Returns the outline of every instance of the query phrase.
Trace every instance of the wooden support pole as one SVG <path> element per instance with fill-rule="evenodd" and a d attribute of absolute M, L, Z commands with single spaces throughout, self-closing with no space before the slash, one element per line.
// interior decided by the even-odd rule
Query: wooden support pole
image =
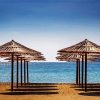
<path fill-rule="evenodd" d="M 25 58 L 24 61 L 24 85 L 26 82 L 26 69 Z"/>
<path fill-rule="evenodd" d="M 76 83 L 78 86 L 78 58 L 76 61 Z"/>
<path fill-rule="evenodd" d="M 78 60 L 78 79 L 79 77 L 78 81 L 79 86 L 80 84 L 80 60 Z"/>
<path fill-rule="evenodd" d="M 85 53 L 85 91 L 87 91 L 87 53 Z"/>
<path fill-rule="evenodd" d="M 11 57 L 11 91 L 13 91 L 13 82 L 14 74 L 13 76 L 14 73 L 13 69 L 14 71 L 14 58 L 13 60 L 14 54 L 12 52 Z"/>
<path fill-rule="evenodd" d="M 22 87 L 22 56 L 21 59 L 21 63 L 20 61 L 21 64 L 20 69 L 21 67 L 20 71 L 20 75 L 21 85 Z"/>
<path fill-rule="evenodd" d="M 19 77 L 18 76 L 19 72 L 18 74 L 19 70 L 19 65 L 18 58 L 19 60 L 18 56 L 15 57 L 17 57 L 16 70 L 17 74 L 16 75 L 16 80 L 17 82 L 16 87 L 18 88 Z"/>
<path fill-rule="evenodd" d="M 27 64 L 27 83 L 29 83 L 29 77 L 28 66 L 28 61 L 26 62 Z"/>
<path fill-rule="evenodd" d="M 82 81 L 81 79 L 82 83 L 82 87 L 83 89 L 83 85 L 84 73 L 84 55 L 82 55 L 82 74 L 81 72 L 82 76 Z"/>

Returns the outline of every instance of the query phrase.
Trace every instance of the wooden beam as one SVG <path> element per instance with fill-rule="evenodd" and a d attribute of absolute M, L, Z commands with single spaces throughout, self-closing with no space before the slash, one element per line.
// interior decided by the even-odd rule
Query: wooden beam
<path fill-rule="evenodd" d="M 29 77 L 28 66 L 28 61 L 26 62 L 27 64 L 27 83 L 29 83 Z"/>
<path fill-rule="evenodd" d="M 78 58 L 76 61 L 76 83 L 78 86 Z"/>
<path fill-rule="evenodd" d="M 87 91 L 87 53 L 85 53 L 85 91 Z"/>
<path fill-rule="evenodd" d="M 26 82 L 26 69 L 25 58 L 24 61 L 24 85 Z"/>
<path fill-rule="evenodd" d="M 78 79 L 79 77 L 78 81 L 79 86 L 80 84 L 80 58 L 78 61 Z"/>
<path fill-rule="evenodd" d="M 21 68 L 20 71 L 20 75 L 21 87 L 22 85 L 22 58 L 21 56 L 20 68 Z"/>
<path fill-rule="evenodd" d="M 14 74 L 13 76 L 14 72 L 13 69 L 14 71 L 14 55 L 15 54 L 11 53 L 11 91 L 13 91 L 13 82 Z"/>
<path fill-rule="evenodd" d="M 82 89 L 83 88 L 83 84 L 84 80 L 83 82 L 84 78 L 84 55 L 82 55 L 82 74 L 81 72 L 82 76 L 82 83 L 81 81 L 82 85 Z"/>
<path fill-rule="evenodd" d="M 16 86 L 18 89 L 19 76 L 18 78 L 19 66 L 18 58 L 19 60 L 18 56 L 15 57 L 17 57 L 16 70 L 17 74 L 16 75 L 16 79 L 17 83 Z"/>

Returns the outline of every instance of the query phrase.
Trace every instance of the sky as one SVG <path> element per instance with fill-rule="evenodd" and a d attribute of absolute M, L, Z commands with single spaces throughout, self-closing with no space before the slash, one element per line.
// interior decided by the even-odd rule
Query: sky
<path fill-rule="evenodd" d="M 57 51 L 63 48 L 70 46 L 79 42 L 87 38 L 87 39 L 100 45 L 100 0 L 0 0 L 0 45 L 1 45 L 12 40 L 12 39 L 26 46 L 39 51 L 43 53 L 47 61 L 56 61 L 55 57 L 57 56 Z"/>

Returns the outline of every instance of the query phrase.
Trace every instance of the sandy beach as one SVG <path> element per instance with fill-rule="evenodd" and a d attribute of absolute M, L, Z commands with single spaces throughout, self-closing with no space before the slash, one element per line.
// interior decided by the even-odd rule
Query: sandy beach
<path fill-rule="evenodd" d="M 8 83 L 1 83 L 0 86 L 0 100 L 100 100 L 100 84 L 92 85 L 89 86 L 89 91 L 85 92 L 81 90 L 82 89 L 73 84 L 33 84 L 31 83 L 28 85 L 20 87 L 17 89 L 15 88 L 17 87 L 15 87 L 13 92 L 10 92 L 10 84 Z M 92 86 L 93 87 L 95 87 L 94 91 L 93 89 Z"/>

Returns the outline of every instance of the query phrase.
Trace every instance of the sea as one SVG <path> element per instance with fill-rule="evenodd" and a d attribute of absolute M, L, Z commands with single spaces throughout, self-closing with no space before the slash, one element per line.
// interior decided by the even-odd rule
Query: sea
<path fill-rule="evenodd" d="M 76 63 L 74 62 L 30 62 L 29 65 L 29 82 L 36 83 L 75 83 L 76 75 Z M 90 62 L 88 63 L 87 72 L 88 70 L 87 75 L 87 79 L 89 83 L 100 83 L 100 62 Z M 0 62 L 0 82 L 10 82 L 11 80 L 11 66 L 10 62 L 6 63 L 8 62 L 4 63 Z M 14 71 L 14 80 L 16 83 L 16 64 L 15 62 Z M 20 79 L 20 68 L 19 70 L 19 81 Z"/>

